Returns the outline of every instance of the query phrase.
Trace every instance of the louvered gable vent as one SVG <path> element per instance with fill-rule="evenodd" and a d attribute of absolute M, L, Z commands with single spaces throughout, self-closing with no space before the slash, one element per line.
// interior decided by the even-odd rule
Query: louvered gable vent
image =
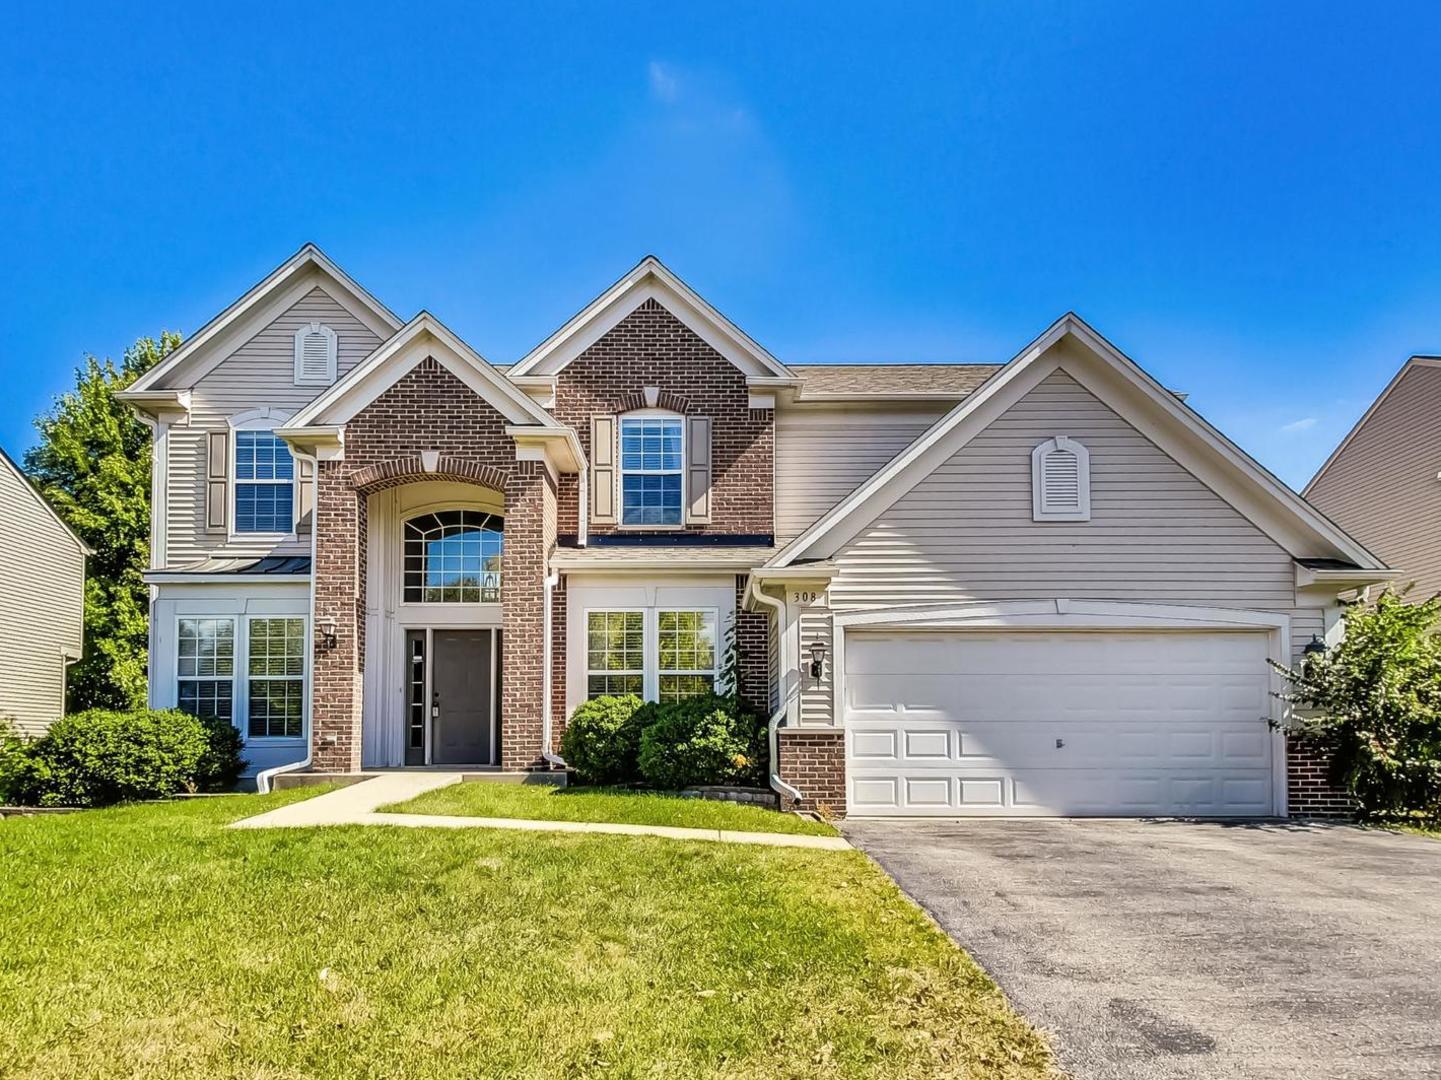
<path fill-rule="evenodd" d="M 318 322 L 310 322 L 297 330 L 295 338 L 295 361 L 294 380 L 297 385 L 330 385 L 336 380 L 338 341 L 335 332 L 330 328 Z"/>
<path fill-rule="evenodd" d="M 1089 454 L 1083 445 L 1064 435 L 1059 435 L 1036 446 L 1032 453 L 1033 519 L 1037 521 L 1084 521 L 1090 519 Z"/>

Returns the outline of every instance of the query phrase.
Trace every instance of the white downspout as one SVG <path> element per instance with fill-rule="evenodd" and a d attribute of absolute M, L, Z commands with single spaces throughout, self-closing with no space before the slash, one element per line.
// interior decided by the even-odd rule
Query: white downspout
<path fill-rule="evenodd" d="M 583 459 L 580 464 L 579 476 L 577 537 L 576 542 L 578 547 L 586 547 L 588 540 L 588 465 Z"/>
<path fill-rule="evenodd" d="M 313 703 L 314 667 L 313 662 L 315 623 L 316 568 L 317 537 L 316 520 L 318 513 L 318 492 L 320 465 L 318 456 L 297 455 L 312 462 L 312 477 L 310 563 L 311 567 L 308 608 L 308 637 L 311 643 L 312 660 L 310 676 L 307 683 L 307 712 L 310 717 L 310 731 L 306 743 L 306 751 L 303 759 L 261 771 L 256 777 L 257 793 L 263 795 L 271 791 L 274 777 L 286 773 L 308 770 L 312 763 L 314 739 L 313 720 Z"/>
<path fill-rule="evenodd" d="M 543 701 L 542 757 L 548 764 L 562 768 L 568 767 L 565 761 L 551 750 L 552 725 L 552 647 L 553 591 L 559 580 L 559 573 L 553 573 L 544 579 L 543 600 L 543 669 L 542 677 Z"/>
<path fill-rule="evenodd" d="M 781 795 L 798 802 L 804 799 L 803 792 L 782 780 L 779 774 L 779 743 L 778 728 L 788 712 L 788 696 L 783 693 L 783 682 L 787 668 L 785 647 L 786 641 L 783 624 L 784 606 L 781 600 L 766 595 L 756 585 L 752 576 L 747 582 L 746 595 L 773 609 L 776 613 L 776 631 L 778 635 L 778 709 L 768 722 L 768 743 L 770 759 L 769 781 L 771 788 Z"/>

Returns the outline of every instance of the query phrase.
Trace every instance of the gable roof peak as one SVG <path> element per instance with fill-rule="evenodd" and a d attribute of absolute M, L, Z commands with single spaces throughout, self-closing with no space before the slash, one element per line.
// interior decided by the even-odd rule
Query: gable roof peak
<path fill-rule="evenodd" d="M 306 242 L 294 253 L 234 302 L 189 337 L 162 362 L 139 378 L 128 390 L 132 395 L 159 388 L 169 388 L 172 375 L 249 314 L 263 307 L 266 301 L 280 294 L 312 269 L 319 271 L 352 296 L 364 317 L 382 337 L 397 330 L 403 323 L 395 314 L 336 264 L 314 242 Z"/>
<path fill-rule="evenodd" d="M 648 254 L 510 369 L 511 377 L 558 374 L 582 352 L 645 302 L 653 299 L 740 370 L 753 377 L 794 379 L 789 369 L 706 300 L 654 254 Z"/>

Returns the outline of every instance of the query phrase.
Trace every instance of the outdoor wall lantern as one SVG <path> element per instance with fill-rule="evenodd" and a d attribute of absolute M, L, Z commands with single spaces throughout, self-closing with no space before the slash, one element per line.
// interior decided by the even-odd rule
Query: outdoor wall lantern
<path fill-rule="evenodd" d="M 1311 641 L 1304 646 L 1303 651 L 1303 656 L 1310 657 L 1324 655 L 1326 651 L 1326 646 L 1317 636 L 1313 634 Z"/>
<path fill-rule="evenodd" d="M 817 640 L 810 645 L 810 677 L 817 680 L 823 677 L 824 665 L 827 649 L 825 642 Z"/>
<path fill-rule="evenodd" d="M 333 650 L 337 645 L 338 640 L 336 619 L 332 616 L 327 616 L 321 619 L 319 627 L 321 635 L 321 643 L 326 650 Z"/>

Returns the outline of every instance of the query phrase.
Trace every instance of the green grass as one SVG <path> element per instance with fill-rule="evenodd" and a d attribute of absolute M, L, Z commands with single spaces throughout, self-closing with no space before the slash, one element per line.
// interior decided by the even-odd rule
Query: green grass
<path fill-rule="evenodd" d="M 0 1070 L 3 1077 L 728 1077 L 1037 1078 L 1050 1075 L 1051 1059 L 1043 1040 L 1013 1013 L 990 980 L 958 950 L 862 855 L 645 838 L 364 827 L 227 832 L 221 824 L 313 793 L 292 791 L 0 821 Z"/>
<path fill-rule="evenodd" d="M 836 830 L 828 824 L 760 807 L 637 791 L 601 788 L 563 788 L 550 785 L 521 785 L 471 781 L 433 790 L 406 802 L 382 808 L 384 812 L 658 825 L 724 830 L 836 836 Z"/>

